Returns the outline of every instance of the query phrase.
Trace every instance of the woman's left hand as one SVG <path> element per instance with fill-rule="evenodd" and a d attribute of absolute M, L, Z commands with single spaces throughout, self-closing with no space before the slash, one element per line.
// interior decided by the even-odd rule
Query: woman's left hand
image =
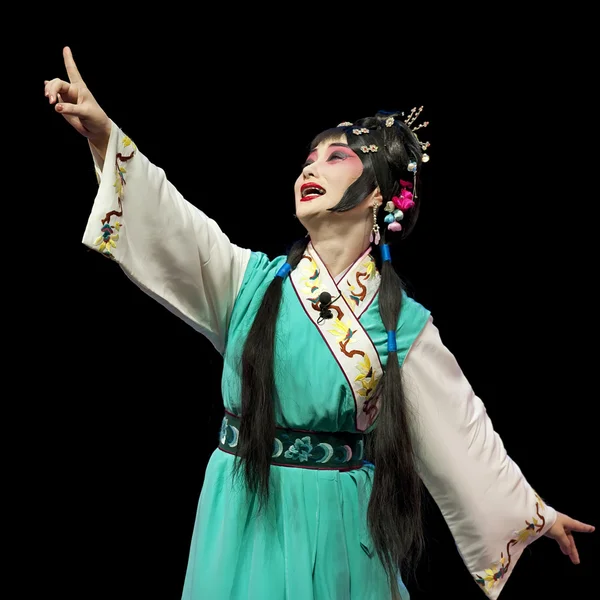
<path fill-rule="evenodd" d="M 580 560 L 573 535 L 573 532 L 584 532 L 589 533 L 594 531 L 595 527 L 573 519 L 566 515 L 559 512 L 556 520 L 552 527 L 544 534 L 557 541 L 563 553 L 569 556 L 573 564 L 579 564 Z"/>

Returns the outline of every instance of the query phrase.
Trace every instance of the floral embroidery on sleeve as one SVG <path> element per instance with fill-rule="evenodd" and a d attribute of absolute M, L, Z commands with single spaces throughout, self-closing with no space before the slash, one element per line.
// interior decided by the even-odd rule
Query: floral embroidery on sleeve
<path fill-rule="evenodd" d="M 476 574 L 475 580 L 483 589 L 487 593 L 505 576 L 509 569 L 511 562 L 511 558 L 510 549 L 519 544 L 526 544 L 529 539 L 539 534 L 543 529 L 546 522 L 545 518 L 540 511 L 545 509 L 545 505 L 540 496 L 536 494 L 536 516 L 532 517 L 531 522 L 525 520 L 526 526 L 520 530 L 515 532 L 513 538 L 506 544 L 506 556 L 501 551 L 500 559 L 491 565 L 485 570 L 484 574 Z"/>
<path fill-rule="evenodd" d="M 127 171 L 123 165 L 134 157 L 136 150 L 135 145 L 128 136 L 123 136 L 122 143 L 124 149 L 132 145 L 132 152 L 128 155 L 124 155 L 120 152 L 116 154 L 115 162 L 116 178 L 113 186 L 116 191 L 119 209 L 109 211 L 101 221 L 101 234 L 94 242 L 94 246 L 99 246 L 98 250 L 106 257 L 113 259 L 112 249 L 116 248 L 119 237 L 118 233 L 123 224 L 120 221 L 110 222 L 112 217 L 121 217 L 123 213 L 122 204 L 124 188 L 126 184 L 125 175 Z"/>

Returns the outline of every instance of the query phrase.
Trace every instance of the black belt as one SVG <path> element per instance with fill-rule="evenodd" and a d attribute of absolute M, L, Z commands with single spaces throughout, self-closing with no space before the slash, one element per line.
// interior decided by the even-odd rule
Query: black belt
<path fill-rule="evenodd" d="M 359 433 L 341 432 L 319 432 L 277 427 L 274 442 L 274 449 L 271 461 L 273 465 L 326 470 L 348 470 L 360 468 L 364 465 L 364 435 Z M 219 439 L 219 449 L 235 455 L 239 438 L 240 418 L 226 411 L 222 423 Z"/>

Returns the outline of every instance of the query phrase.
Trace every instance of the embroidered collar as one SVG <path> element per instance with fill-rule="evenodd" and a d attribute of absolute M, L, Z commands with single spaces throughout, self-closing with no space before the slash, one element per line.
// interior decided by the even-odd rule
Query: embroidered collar
<path fill-rule="evenodd" d="M 290 280 L 307 315 L 317 328 L 344 373 L 355 400 L 356 413 L 355 422 L 358 431 L 366 431 L 374 422 L 379 411 L 374 392 L 383 372 L 379 356 L 369 336 L 360 323 L 360 317 L 370 305 L 379 290 L 380 276 L 370 252 L 371 248 L 366 249 L 347 270 L 334 279 L 329 272 L 310 242 L 302 258 L 290 275 Z M 328 308 L 332 311 L 332 319 L 320 320 L 319 295 L 323 292 L 331 293 L 332 301 Z"/>
<path fill-rule="evenodd" d="M 314 263 L 319 272 L 319 277 L 321 285 L 319 293 L 323 291 L 328 291 L 334 299 L 341 294 L 358 319 L 371 304 L 379 289 L 381 277 L 376 267 L 375 261 L 371 255 L 371 245 L 366 249 L 347 269 L 335 278 L 330 273 L 311 242 L 308 243 L 305 253 L 306 259 Z"/>

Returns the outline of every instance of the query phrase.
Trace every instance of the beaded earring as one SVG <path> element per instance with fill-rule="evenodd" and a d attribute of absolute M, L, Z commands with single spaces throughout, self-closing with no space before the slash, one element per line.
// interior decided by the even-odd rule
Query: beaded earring
<path fill-rule="evenodd" d="M 378 204 L 374 203 L 373 206 L 373 225 L 372 230 L 370 236 L 370 243 L 374 242 L 377 246 L 380 241 L 380 231 L 379 226 L 377 222 L 377 216 Z"/>

